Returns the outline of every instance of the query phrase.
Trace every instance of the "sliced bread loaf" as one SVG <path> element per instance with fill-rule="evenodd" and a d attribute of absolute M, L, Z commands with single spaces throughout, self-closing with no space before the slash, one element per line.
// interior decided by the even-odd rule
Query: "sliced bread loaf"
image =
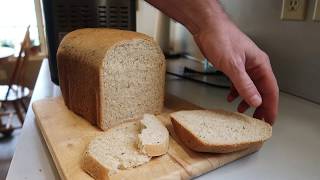
<path fill-rule="evenodd" d="M 167 153 L 169 142 L 169 135 L 167 130 L 161 122 L 153 115 L 144 115 L 143 119 L 139 121 L 123 123 L 106 131 L 101 135 L 94 138 L 90 143 L 84 155 L 82 163 L 82 168 L 89 174 L 96 179 L 107 179 L 120 169 L 126 169 L 135 167 L 143 164 L 149 161 L 152 156 L 157 156 Z"/>
<path fill-rule="evenodd" d="M 245 149 L 253 145 L 264 142 L 272 136 L 272 128 L 269 124 L 257 119 L 252 118 L 243 114 L 234 112 L 229 112 L 222 110 L 191 110 L 189 111 L 179 111 L 171 114 L 171 119 L 175 132 L 181 141 L 187 146 L 195 151 L 204 152 L 223 153 L 227 153 Z"/>
<path fill-rule="evenodd" d="M 109 176 L 116 172 L 120 169 L 125 169 L 135 167 L 145 163 L 149 161 L 150 157 L 139 152 L 137 148 L 137 143 L 138 135 L 140 130 L 140 126 L 139 122 L 129 122 L 117 126 L 108 130 L 104 133 L 102 135 L 98 136 L 91 141 L 84 155 L 82 164 L 82 168 L 89 174 L 96 179 L 108 179 Z"/>
<path fill-rule="evenodd" d="M 165 60 L 161 50 L 151 37 L 140 33 L 106 28 L 88 28 L 76 30 L 67 34 L 60 43 L 57 53 L 57 60 L 59 76 L 59 81 L 62 93 L 66 106 L 74 112 L 104 130 L 124 122 L 142 117 L 144 113 L 159 114 L 162 110 L 164 99 L 165 67 Z"/>
<path fill-rule="evenodd" d="M 141 121 L 141 132 L 138 137 L 138 145 L 140 152 L 141 152 L 149 156 L 159 156 L 164 154 L 167 153 L 169 146 L 169 133 L 165 126 L 156 117 L 156 116 L 149 114 L 145 114 L 143 119 Z"/>

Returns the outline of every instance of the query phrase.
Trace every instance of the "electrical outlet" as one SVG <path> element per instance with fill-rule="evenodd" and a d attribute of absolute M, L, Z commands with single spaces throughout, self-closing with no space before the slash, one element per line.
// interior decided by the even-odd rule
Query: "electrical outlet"
<path fill-rule="evenodd" d="M 307 0 L 283 0 L 282 6 L 281 19 L 284 20 L 304 20 L 305 18 L 307 2 Z"/>
<path fill-rule="evenodd" d="M 315 5 L 313 17 L 314 22 L 315 21 L 320 21 L 320 0 L 316 0 Z"/>

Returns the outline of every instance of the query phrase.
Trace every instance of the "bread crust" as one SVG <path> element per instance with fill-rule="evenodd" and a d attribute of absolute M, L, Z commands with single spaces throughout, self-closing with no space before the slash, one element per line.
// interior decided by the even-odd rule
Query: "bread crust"
<path fill-rule="evenodd" d="M 139 149 L 141 152 L 147 155 L 152 157 L 156 156 L 160 156 L 166 154 L 169 148 L 169 135 L 168 138 L 166 138 L 164 143 L 155 144 L 151 145 L 142 145 L 140 139 L 138 139 Z"/>
<path fill-rule="evenodd" d="M 102 165 L 94 158 L 87 152 L 85 152 L 81 163 L 81 168 L 91 176 L 95 179 L 100 180 L 108 180 L 109 178 L 109 169 L 107 169 Z"/>
<path fill-rule="evenodd" d="M 160 156 L 166 154 L 168 150 L 169 146 L 168 147 L 169 142 L 169 138 L 167 138 L 165 143 L 157 145 L 144 145 L 143 150 L 143 151 L 146 155 L 154 157 L 155 156 Z"/>
<path fill-rule="evenodd" d="M 175 119 L 174 115 L 171 114 L 170 117 L 175 133 L 178 137 L 186 146 L 195 151 L 200 152 L 222 153 L 229 153 L 246 149 L 252 146 L 263 144 L 264 141 L 248 142 L 241 143 L 237 144 L 216 144 L 218 145 L 213 144 L 209 144 L 205 142 L 198 138 L 198 136 L 191 131 L 190 131 L 182 125 Z M 234 113 L 228 112 L 221 110 L 213 110 L 220 113 L 236 115 Z M 243 115 L 239 114 L 243 117 L 245 117 Z"/>

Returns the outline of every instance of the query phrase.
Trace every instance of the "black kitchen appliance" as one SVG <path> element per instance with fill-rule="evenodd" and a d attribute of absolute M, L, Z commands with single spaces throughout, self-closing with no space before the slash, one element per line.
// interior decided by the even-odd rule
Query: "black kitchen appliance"
<path fill-rule="evenodd" d="M 50 71 L 52 80 L 55 84 L 59 84 L 57 68 L 56 55 L 57 49 L 61 40 L 67 33 L 76 29 L 92 27 L 105 27 L 136 31 L 136 0 L 43 0 L 43 11 L 44 11 L 46 35 L 48 46 L 48 51 Z"/>

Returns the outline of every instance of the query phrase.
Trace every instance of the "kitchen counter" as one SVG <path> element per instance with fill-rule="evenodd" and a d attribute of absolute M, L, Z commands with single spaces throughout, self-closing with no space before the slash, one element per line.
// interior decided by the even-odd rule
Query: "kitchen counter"
<path fill-rule="evenodd" d="M 279 113 L 276 124 L 273 129 L 273 136 L 270 140 L 266 142 L 262 149 L 258 152 L 231 163 L 223 167 L 199 177 L 200 180 L 213 179 L 217 180 L 221 179 L 316 179 L 320 179 L 320 105 L 315 104 L 288 94 L 280 93 Z M 45 142 L 35 123 L 35 118 L 31 106 L 29 106 L 24 125 L 16 147 L 16 150 L 7 177 L 8 180 L 21 180 L 25 179 L 36 180 L 43 180 L 60 179 Z M 168 75 L 167 80 L 166 91 L 172 94 L 205 108 L 221 108 L 233 111 L 236 110 L 236 103 L 229 104 L 225 99 L 229 90 L 214 87 L 178 78 Z M 47 60 L 44 60 L 38 77 L 35 89 L 33 93 L 32 102 L 39 99 L 61 95 L 59 88 L 51 82 Z M 246 113 L 252 114 L 252 109 Z"/>

